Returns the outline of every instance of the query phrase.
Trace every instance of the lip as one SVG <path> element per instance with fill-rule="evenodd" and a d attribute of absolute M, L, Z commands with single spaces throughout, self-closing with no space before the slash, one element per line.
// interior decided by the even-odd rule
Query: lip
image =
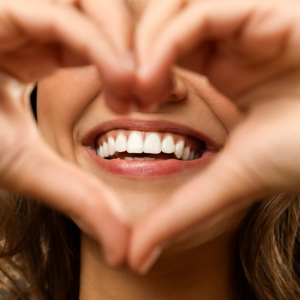
<path fill-rule="evenodd" d="M 81 140 L 81 144 L 86 147 L 94 147 L 95 143 L 96 137 L 107 132 L 111 130 L 119 129 L 132 130 L 154 132 L 172 132 L 178 134 L 194 137 L 201 140 L 205 143 L 207 149 L 214 152 L 218 152 L 223 146 L 213 140 L 204 133 L 182 124 L 177 123 L 168 121 L 158 120 L 149 120 L 127 119 L 119 119 L 102 123 L 88 131 Z"/>
<path fill-rule="evenodd" d="M 207 165 L 213 159 L 216 154 L 215 152 L 210 152 L 204 157 L 195 160 L 189 161 L 185 161 L 173 159 L 170 159 L 162 161 L 130 161 L 114 159 L 115 160 L 106 160 L 97 156 L 95 152 L 90 148 L 85 148 L 85 152 L 91 161 L 104 171 L 119 177 L 127 177 L 125 178 L 134 177 L 139 179 L 145 179 L 145 178 L 176 174 L 177 173 L 187 172 L 192 169 L 196 168 L 200 169 Z"/>
<path fill-rule="evenodd" d="M 103 171 L 119 177 L 129 177 L 142 179 L 173 174 L 186 172 L 192 169 L 201 169 L 208 164 L 222 147 L 202 132 L 196 130 L 187 126 L 177 123 L 166 121 L 127 119 L 119 119 L 117 120 L 109 121 L 96 126 L 83 135 L 81 142 L 85 153 L 88 158 Z M 190 161 L 185 161 L 174 159 L 170 159 L 162 161 L 130 161 L 114 159 L 112 160 L 108 160 L 101 158 L 96 154 L 95 145 L 96 138 L 100 135 L 111 130 L 120 129 L 155 132 L 172 132 L 178 134 L 189 136 L 192 136 L 203 141 L 206 145 L 207 150 L 206 151 L 201 158 Z"/>

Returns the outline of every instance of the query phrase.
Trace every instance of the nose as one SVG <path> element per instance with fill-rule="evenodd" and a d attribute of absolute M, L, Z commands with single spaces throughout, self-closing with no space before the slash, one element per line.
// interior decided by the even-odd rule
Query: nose
<path fill-rule="evenodd" d="M 167 102 L 175 102 L 184 100 L 187 96 L 188 91 L 185 82 L 179 76 L 175 75 L 174 77 L 173 75 L 173 87 L 169 97 L 167 100 Z"/>

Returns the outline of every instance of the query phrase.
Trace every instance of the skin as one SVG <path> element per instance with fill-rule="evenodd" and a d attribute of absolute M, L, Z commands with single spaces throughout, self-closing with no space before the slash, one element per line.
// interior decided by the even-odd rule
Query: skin
<path fill-rule="evenodd" d="M 132 19 L 120 1 L 103 2 L 82 0 L 78 6 L 72 1 L 59 2 L 37 1 L 28 2 L 13 0 L 1 2 L 2 14 L 0 21 L 4 29 L 1 33 L 1 73 L 1 99 L 0 128 L 8 128 L 1 131 L 0 167 L 1 187 L 14 192 L 29 195 L 71 216 L 87 232 L 91 232 L 104 247 L 107 261 L 112 265 L 117 265 L 127 259 L 131 268 L 138 271 L 155 249 L 195 226 L 202 226 L 229 209 L 233 211 L 249 206 L 263 195 L 285 191 L 299 192 L 299 148 L 299 42 L 299 4 L 295 1 L 270 3 L 251 1 L 159 1 L 153 0 L 148 3 L 139 23 L 132 23 Z M 208 76 L 214 86 L 244 111 L 246 116 L 231 133 L 231 138 L 218 158 L 204 171 L 197 175 L 164 201 L 132 230 L 124 221 L 125 215 L 117 196 L 99 178 L 76 168 L 52 151 L 39 136 L 26 101 L 29 84 L 50 74 L 61 67 L 80 66 L 89 63 L 96 65 L 101 71 L 107 104 L 116 111 L 127 112 L 137 108 L 143 110 L 169 101 L 171 89 L 170 72 L 174 63 Z M 207 50 L 207 41 L 212 41 L 219 46 L 212 52 Z M 133 91 L 135 95 L 135 102 L 130 101 Z M 197 193 L 199 186 L 203 186 L 201 194 Z M 133 52 L 135 61 L 130 61 Z"/>
<path fill-rule="evenodd" d="M 229 98 L 246 113 L 246 117 L 232 133 L 224 150 L 206 171 L 196 177 L 175 193 L 164 203 L 140 223 L 133 235 L 130 247 L 129 260 L 132 268 L 137 269 L 161 245 L 186 231 L 202 224 L 227 210 L 234 210 L 249 206 L 265 196 L 279 192 L 299 192 L 299 173 L 295 163 L 300 160 L 298 155 L 299 143 L 299 67 L 300 60 L 297 50 L 300 43 L 299 23 L 296 19 L 300 9 L 298 1 L 281 2 L 225 1 L 155 1 L 149 4 L 136 33 L 136 44 L 138 60 L 141 67 L 137 70 L 138 93 L 142 102 L 164 101 L 163 95 L 168 88 L 168 71 L 174 62 L 193 70 L 206 75 L 216 88 Z M 200 193 L 196 192 L 199 186 L 204 187 Z M 151 91 L 156 91 L 156 95 L 152 98 Z M 212 52 L 210 48 L 212 44 L 216 46 Z M 152 24 L 151 19 L 155 17 L 156 22 Z M 187 195 L 189 200 L 183 201 Z M 159 90 L 154 90 L 155 85 Z"/>
<path fill-rule="evenodd" d="M 121 116 L 117 114 L 107 106 L 103 92 L 103 82 L 96 67 L 91 67 L 62 69 L 46 79 L 39 82 L 37 107 L 39 129 L 45 139 L 60 155 L 93 174 L 113 190 L 121 198 L 128 217 L 132 225 L 136 224 L 163 201 L 169 197 L 177 187 L 182 185 L 204 169 L 195 168 L 186 172 L 152 178 L 134 180 L 111 174 L 100 168 L 87 156 L 80 139 L 84 131 L 105 122 L 122 118 L 129 118 L 137 120 L 164 120 L 186 125 L 200 131 L 204 131 L 220 145 L 225 144 L 229 133 L 243 116 L 232 102 L 221 95 L 202 76 L 181 68 L 173 68 L 173 76 L 177 82 L 177 88 L 172 91 L 168 102 L 153 113 L 134 112 Z M 234 248 L 234 235 L 245 212 L 230 212 L 212 220 L 204 226 L 197 228 L 197 232 L 187 239 L 177 243 L 167 250 L 151 272 L 147 276 L 141 277 L 134 274 L 127 268 L 114 270 L 107 267 L 95 237 L 92 233 L 83 229 L 81 246 L 82 252 L 80 299 L 152 299 L 182 299 L 183 295 L 187 299 L 198 297 L 205 299 L 228 299 L 230 263 L 229 258 Z"/>
<path fill-rule="evenodd" d="M 28 102 L 28 97 L 34 82 L 54 72 L 60 67 L 79 66 L 94 63 L 101 72 L 108 92 L 110 86 L 118 86 L 117 90 L 123 93 L 133 79 L 133 65 L 128 57 L 132 25 L 125 6 L 120 1 L 111 1 L 103 6 L 104 2 L 94 1 L 83 1 L 79 4 L 72 1 L 33 1 L 1 1 L 1 34 L 0 65 L 1 128 L 7 128 L 1 131 L 1 150 L 0 183 L 2 188 L 14 193 L 30 196 L 78 220 L 82 227 L 93 232 L 107 250 L 107 259 L 112 265 L 124 261 L 129 230 L 124 221 L 125 217 L 114 193 L 92 176 L 68 163 L 48 147 L 38 132 Z M 114 15 L 108 19 L 113 9 Z M 114 25 L 104 27 L 109 22 Z M 109 224 L 110 231 L 104 229 Z M 94 14 L 99 10 L 102 14 Z"/>

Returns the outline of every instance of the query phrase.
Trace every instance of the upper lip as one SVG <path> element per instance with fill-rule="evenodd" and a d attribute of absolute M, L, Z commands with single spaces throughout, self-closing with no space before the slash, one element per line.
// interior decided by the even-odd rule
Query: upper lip
<path fill-rule="evenodd" d="M 119 119 L 117 120 L 113 120 L 102 123 L 94 127 L 84 134 L 81 140 L 81 144 L 85 146 L 94 146 L 96 138 L 100 135 L 112 130 L 119 129 L 131 130 L 153 132 L 170 132 L 187 136 L 191 136 L 203 141 L 208 149 L 214 151 L 219 151 L 223 146 L 212 139 L 202 132 L 188 126 L 178 123 L 168 121 L 160 120 L 150 120 L 128 119 Z"/>

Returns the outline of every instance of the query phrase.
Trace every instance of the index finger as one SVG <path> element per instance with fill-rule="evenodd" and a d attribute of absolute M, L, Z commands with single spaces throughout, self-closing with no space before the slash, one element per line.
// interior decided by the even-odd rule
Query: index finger
<path fill-rule="evenodd" d="M 151 46 L 146 53 L 138 54 L 142 60 L 138 78 L 141 94 L 145 91 L 151 90 L 165 82 L 172 64 L 180 61 L 197 48 L 197 59 L 193 60 L 193 67 L 199 72 L 209 77 L 212 83 L 221 91 L 226 90 L 221 84 L 221 80 L 231 75 L 230 70 L 239 71 L 236 65 L 239 60 L 245 58 L 272 59 L 282 53 L 286 59 L 285 49 L 290 48 L 282 46 L 299 35 L 299 31 L 296 35 L 298 18 L 300 7 L 294 3 L 283 4 L 275 2 L 268 3 L 253 1 L 233 1 L 227 2 L 217 0 L 215 1 L 195 1 L 187 5 L 169 20 L 155 37 L 145 42 L 145 38 L 140 43 L 146 43 Z M 213 46 L 214 51 L 208 50 L 206 46 L 209 41 Z M 142 44 L 138 49 L 145 52 Z M 156 30 L 154 23 L 151 32 Z M 148 24 L 145 28 L 147 33 Z M 169 19 L 169 14 L 165 17 Z"/>
<path fill-rule="evenodd" d="M 32 197 L 53 208 L 73 218 L 82 229 L 92 234 L 102 245 L 107 262 L 111 265 L 115 266 L 123 263 L 125 260 L 129 230 L 126 224 L 126 218 L 121 206 L 116 196 L 99 180 L 63 160 L 49 148 L 38 140 L 29 139 L 28 148 L 23 148 L 12 156 L 8 155 L 5 159 L 5 164 L 2 163 L 2 171 L 5 176 L 1 176 L 1 186 L 12 192 Z"/>
<path fill-rule="evenodd" d="M 133 48 L 133 21 L 126 6 L 124 1 L 120 0 L 101 1 L 95 0 L 77 0 L 82 8 L 95 22 L 98 26 L 99 29 L 111 45 L 113 50 L 120 59 L 128 67 L 128 72 L 123 74 L 126 76 L 120 76 L 117 85 L 112 71 L 105 71 L 106 86 L 105 90 L 106 100 L 110 107 L 117 112 L 124 113 L 130 111 L 132 106 L 131 99 L 131 91 L 134 71 Z"/>

